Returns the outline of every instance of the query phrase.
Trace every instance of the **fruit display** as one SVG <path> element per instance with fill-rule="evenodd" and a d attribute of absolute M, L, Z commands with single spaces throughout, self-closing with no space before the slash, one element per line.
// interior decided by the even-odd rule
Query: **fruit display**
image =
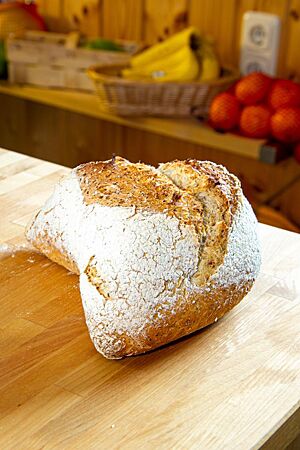
<path fill-rule="evenodd" d="M 132 80 L 143 80 L 147 81 L 151 80 L 160 82 L 167 81 L 180 81 L 184 82 L 191 81 L 210 81 L 218 78 L 220 74 L 220 65 L 212 42 L 207 38 L 201 35 L 195 27 L 190 27 L 182 31 L 161 42 L 154 45 L 137 55 L 132 57 L 130 67 L 123 70 L 122 75 L 124 78 Z"/>
<path fill-rule="evenodd" d="M 210 106 L 209 119 L 211 126 L 220 131 L 233 131 L 247 137 L 277 141 L 287 146 L 294 146 L 294 154 L 297 161 L 300 162 L 300 85 L 294 81 L 282 79 L 274 79 L 262 73 L 255 72 L 241 78 L 228 92 L 217 95 L 213 100 Z"/>

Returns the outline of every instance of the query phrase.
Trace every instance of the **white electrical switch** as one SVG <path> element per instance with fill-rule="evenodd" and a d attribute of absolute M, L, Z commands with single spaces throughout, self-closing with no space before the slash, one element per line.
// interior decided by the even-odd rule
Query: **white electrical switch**
<path fill-rule="evenodd" d="M 249 11 L 244 14 L 243 18 L 241 38 L 240 55 L 240 70 L 243 75 L 250 73 L 254 71 L 263 72 L 273 76 L 276 75 L 279 48 L 280 28 L 280 20 L 278 16 L 271 14 L 259 12 Z"/>

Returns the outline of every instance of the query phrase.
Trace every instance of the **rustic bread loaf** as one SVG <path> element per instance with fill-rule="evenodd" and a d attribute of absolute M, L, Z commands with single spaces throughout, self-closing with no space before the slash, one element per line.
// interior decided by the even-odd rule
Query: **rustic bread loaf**
<path fill-rule="evenodd" d="M 55 191 L 27 228 L 27 237 L 37 248 L 51 259 L 80 275 L 80 289 L 89 333 L 97 350 L 109 359 L 146 352 L 190 333 L 217 320 L 241 301 L 253 285 L 260 266 L 260 254 L 256 230 L 257 222 L 250 205 L 243 195 L 238 179 L 221 166 L 205 161 L 187 160 L 161 164 L 158 169 L 144 164 L 133 164 L 122 158 L 118 157 L 106 162 L 91 162 L 77 167 L 55 187 Z"/>

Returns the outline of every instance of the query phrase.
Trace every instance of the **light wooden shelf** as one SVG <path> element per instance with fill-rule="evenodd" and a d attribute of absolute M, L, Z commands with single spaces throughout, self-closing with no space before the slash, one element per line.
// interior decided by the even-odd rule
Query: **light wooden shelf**
<path fill-rule="evenodd" d="M 146 118 L 130 118 L 117 116 L 106 112 L 100 109 L 96 95 L 86 93 L 15 85 L 9 85 L 5 83 L 0 83 L 0 93 L 1 93 L 40 103 L 111 122 L 124 126 L 142 130 L 177 139 L 206 147 L 217 149 L 245 157 L 272 163 L 276 163 L 276 155 L 273 148 L 265 147 L 265 140 L 254 140 L 230 134 L 224 134 L 218 133 L 194 119 L 176 119 L 145 117 Z"/>

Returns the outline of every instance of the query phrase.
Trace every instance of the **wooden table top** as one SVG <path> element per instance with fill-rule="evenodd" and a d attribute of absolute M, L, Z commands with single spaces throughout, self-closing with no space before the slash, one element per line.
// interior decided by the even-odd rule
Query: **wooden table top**
<path fill-rule="evenodd" d="M 106 360 L 94 350 L 85 325 L 78 289 L 78 278 L 34 251 L 27 245 L 24 236 L 24 227 L 32 215 L 48 197 L 55 182 L 69 169 L 0 149 L 0 299 L 1 305 L 0 328 L 0 449 L 38 449 L 42 448 L 103 449 L 222 449 L 285 448 L 300 432 L 300 235 L 260 224 L 260 232 L 263 248 L 263 263 L 261 273 L 251 293 L 231 312 L 217 323 L 189 337 L 148 354 L 117 361 Z"/>

